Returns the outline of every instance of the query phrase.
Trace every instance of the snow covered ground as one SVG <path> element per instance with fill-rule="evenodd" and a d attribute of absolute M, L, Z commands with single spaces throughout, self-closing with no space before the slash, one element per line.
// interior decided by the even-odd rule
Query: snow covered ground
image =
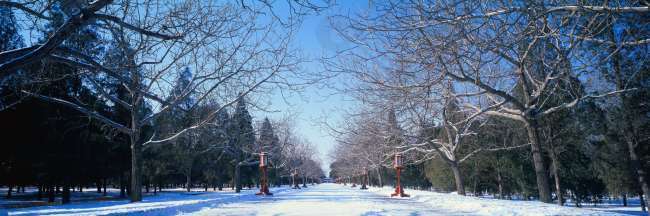
<path fill-rule="evenodd" d="M 346 186 L 334 184 L 322 184 L 299 190 L 293 190 L 285 187 L 281 188 L 271 188 L 275 195 L 264 197 L 253 195 L 257 191 L 249 190 L 237 194 L 230 191 L 220 192 L 165 192 L 158 195 L 145 197 L 143 202 L 131 203 L 125 200 L 111 201 L 99 201 L 76 203 L 65 205 L 45 206 L 4 210 L 10 215 L 194 215 L 625 215 L 622 213 L 636 213 L 631 211 L 621 211 L 609 208 L 584 208 L 564 207 L 532 201 L 511 201 L 458 196 L 453 194 L 408 190 L 411 198 L 390 198 L 391 188 L 373 188 L 364 191 Z"/>
<path fill-rule="evenodd" d="M 427 204 L 432 208 L 458 212 L 462 212 L 473 215 L 631 215 L 643 215 L 638 206 L 634 207 L 623 207 L 615 208 L 611 206 L 607 208 L 590 207 L 580 208 L 566 206 L 562 207 L 553 204 L 549 204 L 536 201 L 523 201 L 491 199 L 466 196 L 460 196 L 455 194 L 431 192 L 429 191 L 407 190 L 406 193 L 410 195 L 410 199 Z M 384 188 L 372 188 L 368 190 L 377 194 L 390 194 L 394 190 L 385 186 Z"/>

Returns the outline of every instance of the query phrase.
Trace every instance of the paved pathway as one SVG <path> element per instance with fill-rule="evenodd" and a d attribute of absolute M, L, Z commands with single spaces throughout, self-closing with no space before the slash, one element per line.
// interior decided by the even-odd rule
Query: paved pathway
<path fill-rule="evenodd" d="M 253 190 L 246 190 L 239 194 L 228 191 L 220 192 L 169 192 L 161 193 L 157 196 L 146 196 L 142 202 L 130 203 L 126 200 L 79 203 L 19 209 L 9 209 L 9 215 L 56 215 L 60 216 L 101 215 L 221 215 L 229 216 L 268 215 L 288 216 L 293 215 L 334 215 L 338 216 L 353 215 L 464 215 L 468 213 L 447 212 L 409 198 L 390 198 L 388 194 L 380 194 L 336 184 L 323 184 L 297 190 L 287 188 L 272 188 L 275 196 L 255 196 Z M 7 214 L 0 208 L 0 216 Z"/>
<path fill-rule="evenodd" d="M 346 186 L 331 184 L 323 184 L 315 186 L 311 186 L 305 189 L 297 190 L 287 190 L 276 193 L 274 196 L 245 199 L 235 202 L 228 203 L 202 208 L 201 210 L 193 212 L 187 212 L 188 215 L 454 215 L 450 212 L 444 212 L 433 209 L 425 204 L 406 198 L 391 198 L 387 195 L 382 195 Z"/>

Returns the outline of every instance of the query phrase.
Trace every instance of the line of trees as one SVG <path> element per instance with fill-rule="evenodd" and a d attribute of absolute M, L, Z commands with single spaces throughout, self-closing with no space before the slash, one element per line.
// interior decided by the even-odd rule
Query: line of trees
<path fill-rule="evenodd" d="M 267 142 L 269 134 L 265 132 L 258 143 L 245 99 L 257 97 L 278 88 L 297 89 L 296 84 L 287 78 L 306 77 L 297 67 L 303 60 L 290 44 L 304 14 L 320 10 L 321 6 L 301 1 L 287 1 L 292 16 L 278 16 L 273 5 L 258 1 L 243 1 L 235 3 L 204 1 L 185 1 L 175 2 L 143 1 L 79 0 L 69 1 L 54 0 L 50 1 L 0 1 L 0 114 L 2 118 L 2 135 L 7 151 L 2 151 L 0 184 L 12 187 L 34 185 L 51 194 L 63 187 L 64 202 L 69 201 L 69 188 L 94 183 L 103 187 L 109 182 L 120 186 L 133 202 L 141 201 L 143 187 L 173 183 L 180 174 L 188 186 L 200 177 L 206 186 L 226 181 L 224 177 L 232 174 L 237 190 L 254 179 L 251 161 L 264 144 L 281 159 L 282 152 Z M 269 131 L 268 123 L 262 130 Z"/>
<path fill-rule="evenodd" d="M 420 1 L 398 2 L 373 2 L 366 12 L 331 16 L 332 25 L 350 46 L 324 61 L 330 70 L 352 80 L 344 91 L 359 100 L 362 107 L 351 112 L 350 116 L 334 134 L 339 137 L 339 147 L 334 155 L 333 173 L 340 176 L 351 175 L 359 165 L 375 168 L 379 184 L 386 181 L 385 172 L 394 153 L 404 153 L 411 164 L 412 180 L 428 179 L 420 185 L 452 190 L 463 196 L 468 186 L 477 194 L 486 190 L 501 197 L 520 196 L 563 205 L 566 196 L 578 204 L 587 200 L 597 201 L 606 197 L 640 196 L 644 207 L 648 205 L 648 191 L 650 109 L 647 105 L 649 91 L 650 11 L 646 1 L 575 2 L 567 1 Z M 408 172 L 405 182 L 409 184 Z"/>

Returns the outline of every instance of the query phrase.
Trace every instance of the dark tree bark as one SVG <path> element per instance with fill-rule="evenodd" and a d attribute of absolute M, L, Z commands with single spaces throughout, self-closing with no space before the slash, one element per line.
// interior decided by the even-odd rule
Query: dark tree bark
<path fill-rule="evenodd" d="M 464 182 L 463 177 L 461 174 L 461 172 L 459 166 L 457 162 L 450 162 L 450 167 L 453 173 L 455 181 L 457 193 L 460 195 L 461 195 L 465 196 L 466 194 L 464 186 Z"/>
<path fill-rule="evenodd" d="M 239 162 L 235 167 L 235 172 L 233 182 L 233 187 L 235 187 L 235 192 L 239 194 L 242 188 L 240 181 L 241 175 L 240 177 L 241 169 L 241 165 Z"/>
<path fill-rule="evenodd" d="M 37 198 L 38 200 L 42 199 L 43 191 L 43 185 L 38 185 L 38 189 Z"/>
<path fill-rule="evenodd" d="M 132 167 L 130 180 L 131 184 L 130 191 L 130 202 L 138 202 L 142 200 L 141 176 L 140 175 L 141 171 L 140 166 L 140 158 L 139 158 L 141 151 L 141 147 L 139 143 L 137 143 L 137 136 L 133 134 L 131 139 L 132 143 L 131 150 L 132 155 L 131 159 Z"/>
<path fill-rule="evenodd" d="M 12 197 L 12 195 L 13 185 L 9 185 L 9 187 L 7 191 L 7 196 L 6 194 L 7 199 L 13 198 Z"/>
<path fill-rule="evenodd" d="M 644 212 L 648 211 L 647 210 L 646 199 L 644 198 L 642 193 L 639 194 L 640 198 L 640 201 L 643 213 Z"/>
<path fill-rule="evenodd" d="M 187 192 L 190 192 L 191 190 L 192 185 L 191 180 L 191 171 L 190 173 L 186 173 L 186 188 Z"/>
<path fill-rule="evenodd" d="M 499 199 L 504 199 L 503 185 L 503 181 L 502 177 L 501 172 L 500 170 L 497 170 L 497 183 L 498 187 Z"/>
<path fill-rule="evenodd" d="M 62 204 L 66 204 L 70 203 L 70 197 L 71 193 L 70 191 L 70 187 L 68 183 L 64 183 L 62 197 Z"/>
<path fill-rule="evenodd" d="M 531 144 L 531 149 L 535 171 L 540 201 L 547 203 L 551 203 L 551 196 L 550 187 L 547 176 L 547 171 L 541 151 L 541 145 L 539 139 L 538 132 L 539 126 L 537 120 L 532 119 L 528 119 L 525 125 L 528 135 L 529 141 Z"/>
<path fill-rule="evenodd" d="M 558 166 L 559 161 L 557 157 L 557 155 L 554 148 L 551 143 L 551 145 L 550 154 L 552 162 L 552 168 L 551 170 L 553 174 L 555 182 L 555 187 L 557 198 L 557 204 L 561 206 L 563 206 L 564 205 L 564 201 L 560 182 L 559 169 L 559 164 Z"/>
<path fill-rule="evenodd" d="M 378 168 L 377 171 L 378 185 L 379 187 L 383 187 L 383 182 L 381 172 L 381 168 Z"/>
<path fill-rule="evenodd" d="M 122 198 L 126 197 L 126 187 L 123 175 L 125 174 L 120 174 L 119 180 L 120 190 L 120 197 Z"/>
<path fill-rule="evenodd" d="M 107 189 L 106 191 L 107 187 L 107 180 L 105 177 L 102 182 L 103 192 L 103 196 L 106 196 L 107 194 Z"/>
<path fill-rule="evenodd" d="M 53 185 L 51 184 L 49 185 L 48 186 L 48 202 L 51 203 L 55 201 L 55 189 Z"/>

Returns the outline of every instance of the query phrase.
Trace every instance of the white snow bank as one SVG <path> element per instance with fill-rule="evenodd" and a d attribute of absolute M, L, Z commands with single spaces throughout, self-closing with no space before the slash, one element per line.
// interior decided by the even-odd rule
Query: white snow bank
<path fill-rule="evenodd" d="M 410 198 L 394 198 L 397 199 L 411 199 L 420 202 L 426 203 L 433 208 L 446 210 L 456 212 L 461 212 L 473 215 L 529 215 L 533 216 L 560 215 L 628 215 L 626 214 L 621 214 L 616 211 L 607 211 L 608 209 L 597 210 L 555 205 L 555 204 L 544 203 L 537 201 L 517 201 L 509 200 L 489 199 L 465 196 L 461 196 L 454 193 L 442 193 L 426 191 L 412 190 L 406 190 L 405 193 L 410 195 Z M 395 191 L 389 187 L 383 188 L 369 188 L 371 192 L 388 196 Z"/>
<path fill-rule="evenodd" d="M 154 196 L 145 196 L 142 202 L 131 203 L 127 200 L 109 201 L 100 201 L 77 203 L 73 203 L 65 205 L 59 205 L 14 209 L 8 209 L 8 215 L 104 215 L 115 214 L 156 215 L 173 215 L 187 211 L 196 211 L 205 207 L 223 203 L 236 202 L 253 198 L 256 190 L 245 190 L 238 194 L 230 191 L 226 192 L 162 192 Z M 272 188 L 273 192 L 286 190 L 288 188 Z M 4 212 L 0 211 L 0 216 Z"/>

